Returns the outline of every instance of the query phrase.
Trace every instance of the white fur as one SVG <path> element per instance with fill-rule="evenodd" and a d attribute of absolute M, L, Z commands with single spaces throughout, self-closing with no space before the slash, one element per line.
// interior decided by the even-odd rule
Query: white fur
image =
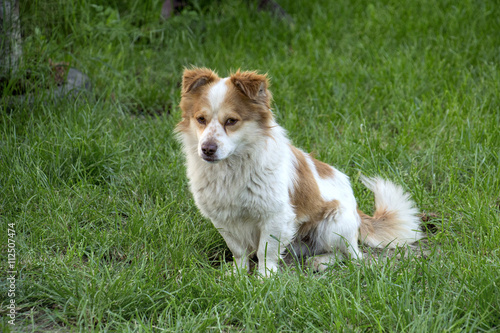
<path fill-rule="evenodd" d="M 229 78 L 224 78 L 219 81 L 212 87 L 211 88 L 208 93 L 208 98 L 210 102 L 211 108 L 216 112 L 218 111 L 222 104 L 224 100 L 228 88 L 226 83 L 228 79 Z"/>
<path fill-rule="evenodd" d="M 280 254 L 293 238 L 295 231 L 295 215 L 289 201 L 289 189 L 291 185 L 293 165 L 287 139 L 282 128 L 277 125 L 271 129 L 272 137 L 255 135 L 255 129 L 250 126 L 241 129 L 245 137 L 255 140 L 251 145 L 233 153 L 230 158 L 225 159 L 216 164 L 210 164 L 199 157 L 196 150 L 189 149 L 190 141 L 189 135 L 182 135 L 187 158 L 188 176 L 196 204 L 204 215 L 210 219 L 226 241 L 235 258 L 236 263 L 243 268 L 248 267 L 248 255 L 257 252 L 258 260 L 267 264 L 259 266 L 259 271 L 265 275 L 277 269 Z M 246 146 L 241 141 L 238 146 Z"/>
<path fill-rule="evenodd" d="M 360 219 L 357 210 L 357 204 L 350 183 L 348 176 L 335 169 L 335 175 L 329 179 L 317 179 L 317 181 L 324 183 L 328 182 L 329 186 L 319 187 L 323 197 L 327 197 L 330 200 L 338 200 L 340 205 L 338 210 L 333 219 L 323 221 L 317 226 L 315 237 L 316 241 L 314 251 L 315 255 L 327 252 L 332 252 L 339 248 L 344 254 L 349 254 L 354 258 L 361 258 L 361 253 L 357 246 L 358 231 L 360 224 Z"/>
<path fill-rule="evenodd" d="M 362 177 L 361 179 L 365 186 L 371 190 L 375 196 L 375 205 L 376 211 L 387 211 L 395 213 L 395 217 L 400 223 L 401 228 L 396 238 L 387 243 L 387 240 L 380 237 L 380 235 L 372 235 L 363 241 L 373 247 L 383 247 L 387 246 L 392 248 L 403 245 L 413 243 L 423 237 L 423 233 L 419 230 L 420 220 L 418 216 L 418 210 L 408 194 L 400 187 L 387 180 L 377 177 L 372 178 Z"/>

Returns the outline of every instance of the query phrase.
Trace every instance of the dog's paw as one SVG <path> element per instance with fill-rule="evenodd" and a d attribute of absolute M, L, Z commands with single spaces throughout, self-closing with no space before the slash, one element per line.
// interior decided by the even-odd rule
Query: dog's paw
<path fill-rule="evenodd" d="M 257 272 L 258 274 L 257 273 L 258 278 L 267 278 L 271 277 L 278 272 L 279 268 L 280 267 L 276 264 L 269 263 L 265 266 L 263 265 L 259 265 Z"/>
<path fill-rule="evenodd" d="M 333 265 L 343 260 L 343 256 L 335 253 L 329 253 L 321 255 L 320 255 L 308 258 L 306 262 L 307 266 L 314 270 L 314 271 L 321 272 L 325 271 L 327 269 Z"/>
<path fill-rule="evenodd" d="M 240 267 L 234 262 L 230 262 L 232 263 L 226 263 L 223 268 L 223 275 L 226 276 L 238 276 L 242 274 L 246 274 L 248 273 L 248 269 L 245 267 Z"/>

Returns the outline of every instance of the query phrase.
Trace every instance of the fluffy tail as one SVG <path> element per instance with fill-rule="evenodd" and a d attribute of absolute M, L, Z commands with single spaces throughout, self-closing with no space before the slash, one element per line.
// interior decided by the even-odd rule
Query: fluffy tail
<path fill-rule="evenodd" d="M 417 216 L 418 210 L 408 194 L 404 192 L 401 187 L 381 178 L 369 178 L 363 177 L 362 182 L 375 194 L 375 211 L 373 217 L 369 216 L 358 210 L 361 220 L 361 224 L 359 238 L 361 242 L 372 247 L 383 247 L 394 248 L 400 245 L 415 243 L 425 235 L 420 230 L 420 218 Z"/>

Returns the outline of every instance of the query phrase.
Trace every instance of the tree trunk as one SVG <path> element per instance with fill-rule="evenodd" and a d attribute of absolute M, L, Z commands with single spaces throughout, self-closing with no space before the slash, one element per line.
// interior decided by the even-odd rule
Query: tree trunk
<path fill-rule="evenodd" d="M 21 35 L 19 17 L 19 0 L 0 0 L 0 78 L 8 78 L 17 72 L 22 58 Z"/>

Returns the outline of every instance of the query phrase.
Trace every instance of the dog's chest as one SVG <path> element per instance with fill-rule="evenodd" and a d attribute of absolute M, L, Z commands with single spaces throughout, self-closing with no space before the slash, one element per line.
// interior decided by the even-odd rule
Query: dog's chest
<path fill-rule="evenodd" d="M 286 188 L 274 169 L 270 168 L 257 170 L 250 165 L 241 165 L 237 167 L 218 164 L 191 174 L 190 178 L 191 188 L 196 202 L 201 211 L 215 223 L 254 222 L 259 222 L 280 211 L 288 200 Z"/>

